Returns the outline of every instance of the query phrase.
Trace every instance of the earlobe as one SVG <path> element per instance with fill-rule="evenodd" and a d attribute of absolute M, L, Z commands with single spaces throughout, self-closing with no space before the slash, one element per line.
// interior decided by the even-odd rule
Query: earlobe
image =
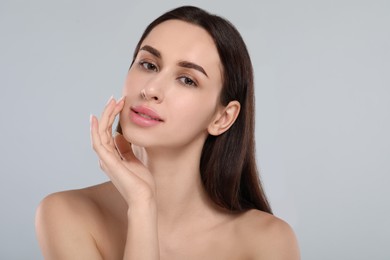
<path fill-rule="evenodd" d="M 237 101 L 231 101 L 226 107 L 222 107 L 217 113 L 214 119 L 210 124 L 208 128 L 208 132 L 212 135 L 217 136 L 227 131 L 233 124 L 237 118 L 239 114 L 240 110 L 240 103 Z"/>

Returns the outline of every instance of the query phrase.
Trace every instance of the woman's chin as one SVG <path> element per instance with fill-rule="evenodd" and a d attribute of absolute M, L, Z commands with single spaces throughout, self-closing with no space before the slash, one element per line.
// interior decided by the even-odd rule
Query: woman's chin
<path fill-rule="evenodd" d="M 148 146 L 147 142 L 146 141 L 144 136 L 142 137 L 138 137 L 133 134 L 128 134 L 124 131 L 122 131 L 122 134 L 124 138 L 126 141 L 134 146 L 140 147 L 144 147 Z"/>

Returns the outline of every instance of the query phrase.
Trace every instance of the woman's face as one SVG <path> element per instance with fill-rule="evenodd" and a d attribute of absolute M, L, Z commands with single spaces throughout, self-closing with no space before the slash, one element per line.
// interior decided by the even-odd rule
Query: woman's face
<path fill-rule="evenodd" d="M 208 134 L 208 127 L 221 107 L 219 97 L 222 87 L 222 67 L 216 47 L 210 35 L 201 27 L 178 20 L 170 20 L 160 24 L 154 28 L 140 45 L 140 49 L 134 62 L 128 73 L 123 91 L 125 98 L 125 105 L 120 117 L 120 122 L 124 136 L 129 142 L 146 147 L 181 147 L 196 142 L 203 143 Z"/>

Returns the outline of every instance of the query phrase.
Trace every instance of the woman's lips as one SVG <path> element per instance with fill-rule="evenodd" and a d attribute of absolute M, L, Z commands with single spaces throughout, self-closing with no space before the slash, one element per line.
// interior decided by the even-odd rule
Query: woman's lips
<path fill-rule="evenodd" d="M 149 126 L 153 126 L 157 124 L 162 123 L 163 121 L 159 115 L 153 110 L 150 108 L 143 106 L 135 106 L 130 108 L 130 118 L 132 122 L 140 126 L 145 126 L 145 127 Z"/>

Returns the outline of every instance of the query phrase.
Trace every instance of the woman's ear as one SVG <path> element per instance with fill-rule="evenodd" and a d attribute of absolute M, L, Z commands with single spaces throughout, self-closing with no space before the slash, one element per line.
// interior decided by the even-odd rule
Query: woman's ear
<path fill-rule="evenodd" d="M 239 114 L 240 110 L 240 103 L 237 101 L 232 101 L 225 107 L 221 107 L 216 114 L 216 115 L 213 120 L 210 124 L 208 128 L 208 133 L 212 135 L 217 136 L 223 133 L 228 130 L 235 121 Z"/>

